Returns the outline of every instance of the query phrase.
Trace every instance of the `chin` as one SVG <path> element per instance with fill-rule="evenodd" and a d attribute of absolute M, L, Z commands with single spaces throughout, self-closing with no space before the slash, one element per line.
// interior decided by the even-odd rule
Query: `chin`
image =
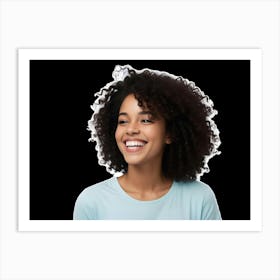
<path fill-rule="evenodd" d="M 126 159 L 125 157 L 125 160 L 129 167 L 130 166 L 137 166 L 140 165 L 138 166 L 145 164 L 141 161 L 137 160 Z"/>

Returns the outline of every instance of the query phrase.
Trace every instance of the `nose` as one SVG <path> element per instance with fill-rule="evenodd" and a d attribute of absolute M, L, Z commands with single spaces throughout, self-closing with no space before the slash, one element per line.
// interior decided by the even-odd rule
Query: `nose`
<path fill-rule="evenodd" d="M 140 130 L 138 124 L 135 122 L 131 122 L 127 127 L 126 133 L 129 135 L 132 135 L 139 134 Z"/>

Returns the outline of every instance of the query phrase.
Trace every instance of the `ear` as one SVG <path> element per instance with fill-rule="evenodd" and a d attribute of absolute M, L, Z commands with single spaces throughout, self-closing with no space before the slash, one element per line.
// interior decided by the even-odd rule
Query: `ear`
<path fill-rule="evenodd" d="M 171 144 L 172 142 L 170 135 L 167 135 L 165 141 L 166 144 Z"/>

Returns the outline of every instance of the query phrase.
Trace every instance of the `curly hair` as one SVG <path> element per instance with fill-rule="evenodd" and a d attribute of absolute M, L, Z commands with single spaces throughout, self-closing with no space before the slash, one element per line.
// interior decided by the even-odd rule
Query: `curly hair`
<path fill-rule="evenodd" d="M 90 141 L 95 141 L 99 165 L 104 165 L 109 173 L 114 174 L 117 172 L 126 173 L 128 166 L 118 148 L 115 138 L 115 132 L 117 127 L 119 110 L 122 103 L 126 96 L 133 93 L 140 107 L 146 107 L 157 114 L 165 120 L 167 132 L 171 139 L 171 143 L 165 146 L 162 163 L 162 170 L 164 175 L 168 178 L 179 181 L 191 180 L 199 178 L 204 172 L 209 172 L 208 161 L 210 158 L 219 153 L 218 148 L 221 144 L 217 127 L 212 119 L 217 113 L 213 108 L 213 102 L 192 82 L 180 76 L 176 76 L 168 73 L 155 70 L 147 69 L 137 70 L 128 65 L 123 66 L 117 65 L 113 72 L 113 76 L 114 80 L 102 88 L 99 92 L 95 94 L 97 98 L 91 107 L 94 112 L 91 119 L 88 122 L 88 128 L 91 132 L 91 136 Z"/>

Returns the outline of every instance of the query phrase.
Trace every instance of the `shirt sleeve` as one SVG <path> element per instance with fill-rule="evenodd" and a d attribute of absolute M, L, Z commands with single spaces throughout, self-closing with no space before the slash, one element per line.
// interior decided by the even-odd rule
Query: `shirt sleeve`
<path fill-rule="evenodd" d="M 202 220 L 222 220 L 221 214 L 219 208 L 214 192 L 209 188 L 209 190 L 205 196 L 204 199 L 202 211 Z"/>
<path fill-rule="evenodd" d="M 88 194 L 86 190 L 84 190 L 78 197 L 75 203 L 73 215 L 73 220 L 95 220 L 96 218 L 94 203 L 90 203 L 90 200 Z"/>

